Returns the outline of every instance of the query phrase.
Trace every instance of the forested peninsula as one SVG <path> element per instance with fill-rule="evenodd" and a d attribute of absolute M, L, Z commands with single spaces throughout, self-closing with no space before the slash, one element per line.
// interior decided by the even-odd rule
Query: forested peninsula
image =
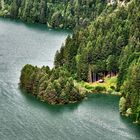
<path fill-rule="evenodd" d="M 120 92 L 122 96 L 119 103 L 120 113 L 123 115 L 130 116 L 136 123 L 140 123 L 140 7 L 139 0 L 66 0 L 21 0 L 13 0 L 9 1 L 5 0 L 0 0 L 0 15 L 4 17 L 9 17 L 21 19 L 28 22 L 37 22 L 46 24 L 50 27 L 55 28 L 66 28 L 73 29 L 73 34 L 68 36 L 64 45 L 63 44 L 60 50 L 56 52 L 54 63 L 54 68 L 51 70 L 47 67 L 40 68 L 29 65 L 24 66 L 21 72 L 20 82 L 20 86 L 30 93 L 51 104 L 64 104 L 82 100 L 88 91 L 95 92 L 109 92 L 110 90 Z M 109 90 L 105 87 L 101 86 L 91 87 L 88 85 L 84 85 L 82 81 L 86 83 L 92 83 L 109 76 L 116 76 L 116 85 L 109 87 Z"/>

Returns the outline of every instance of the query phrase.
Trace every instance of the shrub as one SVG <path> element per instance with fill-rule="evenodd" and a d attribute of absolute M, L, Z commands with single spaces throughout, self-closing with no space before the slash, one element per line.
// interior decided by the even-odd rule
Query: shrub
<path fill-rule="evenodd" d="M 115 86 L 110 86 L 110 89 L 115 90 L 116 89 Z"/>
<path fill-rule="evenodd" d="M 123 97 L 121 97 L 119 103 L 119 109 L 120 113 L 122 113 L 123 114 L 126 110 L 126 99 Z"/>
<path fill-rule="evenodd" d="M 102 91 L 106 92 L 106 88 L 103 86 L 96 86 L 94 90 L 97 92 L 104 92 Z"/>
<path fill-rule="evenodd" d="M 89 90 L 94 90 L 94 87 L 89 85 L 85 85 L 85 88 Z"/>

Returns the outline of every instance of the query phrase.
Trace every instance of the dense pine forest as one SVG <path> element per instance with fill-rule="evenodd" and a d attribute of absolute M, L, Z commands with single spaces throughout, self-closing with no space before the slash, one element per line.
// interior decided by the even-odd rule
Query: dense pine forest
<path fill-rule="evenodd" d="M 70 73 L 65 69 L 62 67 L 58 67 L 60 68 L 50 70 L 49 66 L 40 68 L 32 66 L 27 64 L 22 70 L 20 80 L 20 86 L 25 88 L 27 92 L 31 93 L 36 96 L 41 100 L 43 101 L 47 101 L 50 104 L 62 104 L 73 103 L 79 101 L 80 101 L 84 98 L 84 94 L 80 94 L 81 92 L 78 87 L 74 85 L 74 81 L 72 77 L 70 77 Z"/>
<path fill-rule="evenodd" d="M 122 2 L 111 5 L 109 4 L 97 18 L 90 25 L 83 29 L 82 27 L 80 30 L 74 32 L 73 35 L 67 38 L 65 46 L 62 46 L 61 50 L 56 53 L 55 62 L 55 68 L 62 66 L 66 68 L 78 81 L 82 80 L 90 82 L 94 82 L 99 79 L 110 74 L 114 75 L 118 74 L 117 85 L 116 90 L 122 92 L 122 97 L 120 100 L 120 111 L 122 114 L 129 115 L 134 118 L 135 122 L 140 122 L 140 6 L 138 0 L 134 0 L 126 2 Z"/>
<path fill-rule="evenodd" d="M 119 103 L 120 113 L 123 115 L 130 116 L 135 122 L 140 123 L 140 7 L 139 0 L 67 0 L 63 0 L 59 1 L 55 0 L 13 0 L 9 1 L 5 0 L 0 0 L 0 15 L 6 17 L 18 18 L 28 22 L 37 22 L 46 24 L 50 27 L 55 28 L 68 28 L 73 29 L 73 34 L 67 37 L 65 44 L 63 44 L 60 50 L 56 52 L 54 63 L 54 67 L 51 71 L 48 67 L 37 68 L 27 64 L 22 70 L 20 80 L 21 81 L 20 85 L 29 92 L 31 92 L 42 100 L 45 100 L 52 104 L 68 103 L 82 100 L 85 95 L 86 91 L 76 83 L 83 81 L 91 83 L 95 82 L 107 76 L 112 76 L 117 75 L 117 82 L 114 90 L 123 93 Z"/>
<path fill-rule="evenodd" d="M 32 23 L 37 22 L 46 24 L 50 27 L 55 28 L 68 28 L 72 29 L 75 27 L 81 26 L 85 26 L 89 25 L 90 21 L 96 18 L 102 11 L 105 7 L 107 3 L 106 4 L 106 0 L 93 0 L 95 1 L 89 0 L 0 0 L 0 8 L 1 10 L 0 15 L 6 17 L 18 18 L 24 21 L 26 21 Z"/>

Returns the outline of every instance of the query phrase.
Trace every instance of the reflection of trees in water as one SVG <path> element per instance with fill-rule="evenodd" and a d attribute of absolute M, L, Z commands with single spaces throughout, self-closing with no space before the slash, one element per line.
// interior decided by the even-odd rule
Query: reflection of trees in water
<path fill-rule="evenodd" d="M 4 19 L 0 17 L 0 20 L 1 18 L 3 22 L 8 22 L 9 20 L 10 23 L 14 23 L 14 25 L 18 25 L 16 26 L 21 25 L 25 26 L 31 30 L 44 32 L 48 31 L 47 32 L 59 33 L 59 35 L 62 31 L 64 34 L 64 31 L 67 35 L 67 33 L 71 33 L 71 30 L 65 29 L 61 30 L 63 29 L 51 29 L 46 26 L 48 25 L 36 23 L 27 23 L 22 21 L 18 19 L 14 19 L 8 18 Z"/>
<path fill-rule="evenodd" d="M 140 140 L 140 132 L 139 134 L 140 130 L 140 125 L 136 124 L 133 124 L 132 122 L 132 118 L 120 115 L 119 118 L 122 123 L 126 126 L 124 129 L 126 130 L 127 129 L 131 132 L 129 133 L 133 132 L 134 135 L 135 133 L 135 140 Z M 121 129 L 123 130 L 123 128 L 120 128 Z"/>
<path fill-rule="evenodd" d="M 27 93 L 25 93 L 25 91 L 20 89 L 18 90 L 22 93 L 24 94 L 22 94 L 24 98 L 25 98 L 29 105 L 42 109 L 45 109 L 45 111 L 49 111 L 49 113 L 54 114 L 66 112 L 70 112 L 75 110 L 79 106 L 80 102 L 72 104 L 58 105 L 51 105 L 45 102 L 42 102 L 38 99 L 32 95 L 31 95 Z"/>

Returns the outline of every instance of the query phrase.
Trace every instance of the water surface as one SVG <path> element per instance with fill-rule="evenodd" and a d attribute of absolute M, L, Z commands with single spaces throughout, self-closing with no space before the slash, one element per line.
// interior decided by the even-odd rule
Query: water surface
<path fill-rule="evenodd" d="M 118 108 L 118 103 L 119 97 L 108 95 L 93 95 L 89 100 L 85 100 L 80 103 L 62 106 L 52 106 L 45 103 L 40 102 L 36 99 L 30 95 L 24 94 L 18 89 L 18 85 L 20 73 L 21 68 L 27 63 L 40 66 L 45 65 L 53 66 L 53 61 L 56 50 L 60 48 L 66 37 L 69 33 L 65 31 L 51 30 L 47 29 L 45 25 L 40 25 L 24 24 L 18 21 L 12 21 L 8 19 L 0 19 L 0 140 L 140 140 L 140 127 L 131 123 L 131 120 L 124 118 L 119 115 Z"/>

